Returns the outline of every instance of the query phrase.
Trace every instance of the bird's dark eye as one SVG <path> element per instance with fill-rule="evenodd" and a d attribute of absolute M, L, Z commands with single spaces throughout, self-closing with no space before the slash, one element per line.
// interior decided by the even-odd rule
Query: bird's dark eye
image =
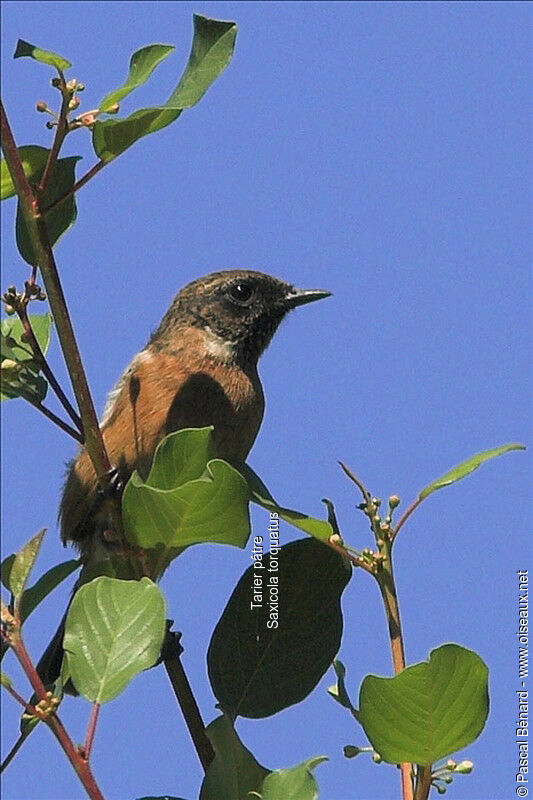
<path fill-rule="evenodd" d="M 231 300 L 241 305 L 248 305 L 252 300 L 254 292 L 252 287 L 248 282 L 243 281 L 236 283 L 230 288 L 229 293 Z"/>

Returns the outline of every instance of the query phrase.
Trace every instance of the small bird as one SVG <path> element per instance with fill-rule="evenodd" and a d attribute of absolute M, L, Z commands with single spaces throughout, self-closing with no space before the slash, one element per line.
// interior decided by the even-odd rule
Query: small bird
<path fill-rule="evenodd" d="M 121 488 L 135 469 L 146 480 L 157 445 L 167 434 L 184 428 L 213 426 L 213 438 L 217 456 L 238 468 L 244 463 L 259 431 L 264 412 L 264 396 L 256 365 L 282 320 L 291 309 L 329 296 L 330 292 L 319 290 L 302 290 L 266 274 L 249 270 L 231 270 L 212 273 L 187 285 L 176 295 L 158 327 L 144 348 L 132 360 L 109 395 L 101 422 L 103 439 Z M 59 513 L 62 543 L 74 542 L 85 565 L 105 558 L 113 544 L 109 539 L 112 497 L 103 497 L 87 451 L 83 448 L 70 466 L 61 501 Z M 60 628 L 39 664 L 39 671 L 46 682 L 52 682 L 60 671 L 62 632 Z"/>
<path fill-rule="evenodd" d="M 266 274 L 249 270 L 232 270 L 212 273 L 185 286 L 175 297 L 157 329 L 144 348 L 132 360 L 109 395 L 101 422 L 101 431 L 110 460 L 122 486 L 135 469 L 146 480 L 157 444 L 168 434 L 184 428 L 214 426 L 213 437 L 217 456 L 238 467 L 244 463 L 259 431 L 264 411 L 264 396 L 257 370 L 257 362 L 287 312 L 298 306 L 329 296 L 330 292 L 319 290 L 302 290 Z M 109 506 L 99 492 L 96 476 L 86 450 L 82 450 L 70 466 L 60 506 L 61 537 L 63 542 L 73 541 L 85 560 L 96 558 L 108 542 L 101 536 L 110 525 Z"/>

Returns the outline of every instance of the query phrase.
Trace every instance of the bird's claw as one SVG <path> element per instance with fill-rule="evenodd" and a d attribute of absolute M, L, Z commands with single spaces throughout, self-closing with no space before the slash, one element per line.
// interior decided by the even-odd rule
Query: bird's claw
<path fill-rule="evenodd" d="M 122 491 L 124 487 L 124 482 L 118 468 L 117 467 L 113 467 L 107 471 L 106 475 L 108 482 L 106 488 L 99 488 L 99 495 L 104 498 L 113 497 Z"/>

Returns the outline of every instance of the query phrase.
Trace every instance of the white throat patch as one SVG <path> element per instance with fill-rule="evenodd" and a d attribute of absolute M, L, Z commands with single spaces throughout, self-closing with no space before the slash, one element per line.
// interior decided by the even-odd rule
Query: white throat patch
<path fill-rule="evenodd" d="M 213 332 L 209 326 L 205 326 L 204 330 L 206 334 L 206 347 L 207 353 L 223 363 L 229 363 L 235 361 L 236 351 L 236 347 L 235 343 L 224 339 Z"/>

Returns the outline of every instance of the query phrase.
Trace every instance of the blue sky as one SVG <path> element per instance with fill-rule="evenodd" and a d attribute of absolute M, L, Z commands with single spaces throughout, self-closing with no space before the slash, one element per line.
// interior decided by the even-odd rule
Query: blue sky
<path fill-rule="evenodd" d="M 245 267 L 263 270 L 302 286 L 330 289 L 333 298 L 297 311 L 283 325 L 260 364 L 268 411 L 249 461 L 281 503 L 322 516 L 321 497 L 334 499 L 345 538 L 357 547 L 371 544 L 354 493 L 335 462 L 345 460 L 379 497 L 395 492 L 407 504 L 424 485 L 472 453 L 510 441 L 530 442 L 530 126 L 529 65 L 531 6 L 520 3 L 307 3 L 4 2 L 2 95 L 18 143 L 48 145 L 49 133 L 34 108 L 36 100 L 55 101 L 46 66 L 10 58 L 18 37 L 63 54 L 75 64 L 71 74 L 86 84 L 82 107 L 88 109 L 125 78 L 130 53 L 148 43 L 176 44 L 176 53 L 160 66 L 152 81 L 124 102 L 124 112 L 167 98 L 189 54 L 192 12 L 238 21 L 239 30 L 234 61 L 201 102 L 164 131 L 139 142 L 80 192 L 78 222 L 56 247 L 57 259 L 96 404 L 101 412 L 108 389 L 154 328 L 174 293 L 189 280 L 218 268 Z M 474 774 L 455 781 L 448 795 L 459 800 L 494 800 L 514 796 L 517 665 L 517 570 L 530 566 L 530 453 L 515 453 L 488 464 L 465 481 L 431 496 L 403 530 L 396 546 L 396 571 L 409 663 L 420 661 L 440 643 L 453 641 L 478 651 L 490 668 L 491 714 L 481 739 L 459 755 L 475 761 Z M 119 699 L 103 709 L 93 753 L 95 773 L 108 800 L 164 794 L 195 798 L 202 774 L 161 668 L 140 676 Z M 365 742 L 354 721 L 327 697 L 330 672 L 306 701 L 268 720 L 239 720 L 238 733 L 263 765 L 277 769 L 323 753 L 331 758 L 316 771 L 323 800 L 398 796 L 398 776 L 393 768 L 343 759 L 342 746 Z M 9 554 L 43 526 L 50 528 L 40 561 L 41 570 L 68 556 L 58 542 L 55 518 L 66 462 L 74 453 L 71 441 L 19 401 L 3 407 L 3 549 Z M 250 552 L 203 545 L 189 550 L 163 579 L 171 615 L 183 632 L 184 662 L 206 721 L 217 715 L 205 668 L 205 654 L 212 630 L 238 577 L 250 563 Z M 340 655 L 354 696 L 365 673 L 390 674 L 390 658 L 379 594 L 367 575 L 356 572 L 343 600 L 345 630 Z M 39 728 L 4 775 L 5 800 L 73 800 L 84 793 L 48 731 Z M 62 613 L 69 591 L 67 584 L 46 601 L 26 628 L 29 650 L 37 657 Z M 27 276 L 13 245 L 13 201 L 3 209 L 3 287 Z M 76 740 L 82 740 L 90 706 L 68 699 L 60 713 Z M 81 131 L 68 140 L 64 153 L 83 155 L 79 176 L 93 163 L 88 138 Z M 19 708 L 4 700 L 4 749 L 15 738 Z M 267 513 L 253 513 L 254 530 L 267 531 Z M 23 679 L 6 659 L 6 668 L 24 694 Z M 49 358 L 62 375 L 61 360 L 54 341 Z M 283 542 L 298 536 L 283 525 Z"/>

